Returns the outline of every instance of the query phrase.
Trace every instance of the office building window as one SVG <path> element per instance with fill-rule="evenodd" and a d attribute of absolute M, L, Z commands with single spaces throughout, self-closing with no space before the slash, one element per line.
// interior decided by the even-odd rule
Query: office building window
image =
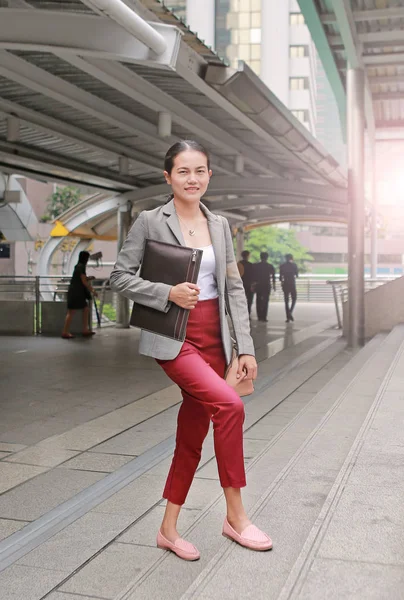
<path fill-rule="evenodd" d="M 227 59 L 232 67 L 237 68 L 239 60 L 244 60 L 259 76 L 261 68 L 261 0 L 216 0 L 216 49 L 219 55 Z"/>
<path fill-rule="evenodd" d="M 309 89 L 309 79 L 305 77 L 299 77 L 297 78 L 290 78 L 290 90 L 300 90 Z"/>
<path fill-rule="evenodd" d="M 290 25 L 303 25 L 305 24 L 305 20 L 303 14 L 299 13 L 290 13 Z"/>
<path fill-rule="evenodd" d="M 307 110 L 291 110 L 292 113 L 300 122 L 305 123 L 309 121 L 309 111 Z"/>
<path fill-rule="evenodd" d="M 292 45 L 291 47 L 290 45 L 290 57 L 293 58 L 299 58 L 308 57 L 309 55 L 309 47 L 306 45 L 302 45 L 296 46 Z"/>

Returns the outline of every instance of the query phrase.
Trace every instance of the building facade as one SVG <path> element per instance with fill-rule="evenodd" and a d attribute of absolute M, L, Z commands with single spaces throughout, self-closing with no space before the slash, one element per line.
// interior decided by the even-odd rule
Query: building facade
<path fill-rule="evenodd" d="M 316 130 L 316 51 L 296 0 L 198 0 L 170 0 L 165 4 L 180 17 L 184 19 L 192 30 L 221 56 L 226 59 L 231 67 L 237 68 L 239 60 L 245 61 L 270 89 L 315 136 Z"/>

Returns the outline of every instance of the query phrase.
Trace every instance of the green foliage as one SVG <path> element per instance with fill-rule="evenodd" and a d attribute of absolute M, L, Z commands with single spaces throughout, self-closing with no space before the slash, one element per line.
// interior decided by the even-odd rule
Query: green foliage
<path fill-rule="evenodd" d="M 41 218 L 41 222 L 47 222 L 55 219 L 67 210 L 81 201 L 81 193 L 79 189 L 71 186 L 67 186 L 65 187 L 58 187 L 54 193 L 49 198 L 47 204 L 47 210 Z"/>
<path fill-rule="evenodd" d="M 307 271 L 306 262 L 314 260 L 305 247 L 300 244 L 293 230 L 280 228 L 271 226 L 264 226 L 250 231 L 246 236 L 245 249 L 250 251 L 250 262 L 259 262 L 261 252 L 268 252 L 269 256 L 268 262 L 273 264 L 277 269 L 285 260 L 285 255 L 289 253 L 292 254 L 300 272 L 303 273 Z"/>
<path fill-rule="evenodd" d="M 107 318 L 112 321 L 116 321 L 116 309 L 114 308 L 112 304 L 105 303 L 103 307 L 103 315 Z"/>

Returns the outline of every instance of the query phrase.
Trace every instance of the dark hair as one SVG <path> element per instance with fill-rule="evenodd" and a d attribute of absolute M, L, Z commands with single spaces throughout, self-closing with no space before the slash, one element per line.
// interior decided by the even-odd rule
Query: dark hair
<path fill-rule="evenodd" d="M 261 260 L 267 260 L 269 258 L 269 254 L 266 252 L 261 252 L 260 256 Z"/>
<path fill-rule="evenodd" d="M 81 264 L 86 265 L 89 259 L 90 255 L 90 253 L 86 251 L 81 251 L 79 254 L 78 262 Z"/>
<path fill-rule="evenodd" d="M 164 170 L 170 174 L 173 168 L 175 159 L 178 155 L 187 150 L 191 150 L 199 152 L 205 155 L 207 161 L 208 171 L 210 168 L 210 159 L 208 151 L 203 147 L 200 143 L 193 140 L 181 140 L 173 145 L 166 154 L 164 161 Z"/>
<path fill-rule="evenodd" d="M 245 259 L 249 257 L 250 253 L 248 250 L 244 250 L 241 254 L 242 258 Z"/>
<path fill-rule="evenodd" d="M 286 260 L 288 261 L 293 260 L 293 255 L 291 254 L 286 254 Z"/>

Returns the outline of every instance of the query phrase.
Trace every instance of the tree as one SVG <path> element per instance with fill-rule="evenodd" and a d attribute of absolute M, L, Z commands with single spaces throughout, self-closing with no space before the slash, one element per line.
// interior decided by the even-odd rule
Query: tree
<path fill-rule="evenodd" d="M 285 260 L 285 255 L 289 253 L 292 254 L 300 272 L 306 272 L 307 270 L 305 262 L 314 260 L 305 247 L 301 245 L 296 236 L 294 231 L 290 229 L 284 229 L 272 226 L 264 226 L 253 230 L 248 233 L 246 237 L 245 249 L 250 251 L 251 255 L 249 259 L 253 262 L 259 262 L 261 252 L 268 252 L 269 256 L 269 262 L 278 268 Z"/>
<path fill-rule="evenodd" d="M 50 196 L 47 202 L 47 210 L 41 218 L 41 222 L 47 222 L 55 219 L 68 209 L 80 202 L 82 197 L 79 189 L 71 186 L 67 186 L 65 187 L 57 187 L 55 192 Z"/>

